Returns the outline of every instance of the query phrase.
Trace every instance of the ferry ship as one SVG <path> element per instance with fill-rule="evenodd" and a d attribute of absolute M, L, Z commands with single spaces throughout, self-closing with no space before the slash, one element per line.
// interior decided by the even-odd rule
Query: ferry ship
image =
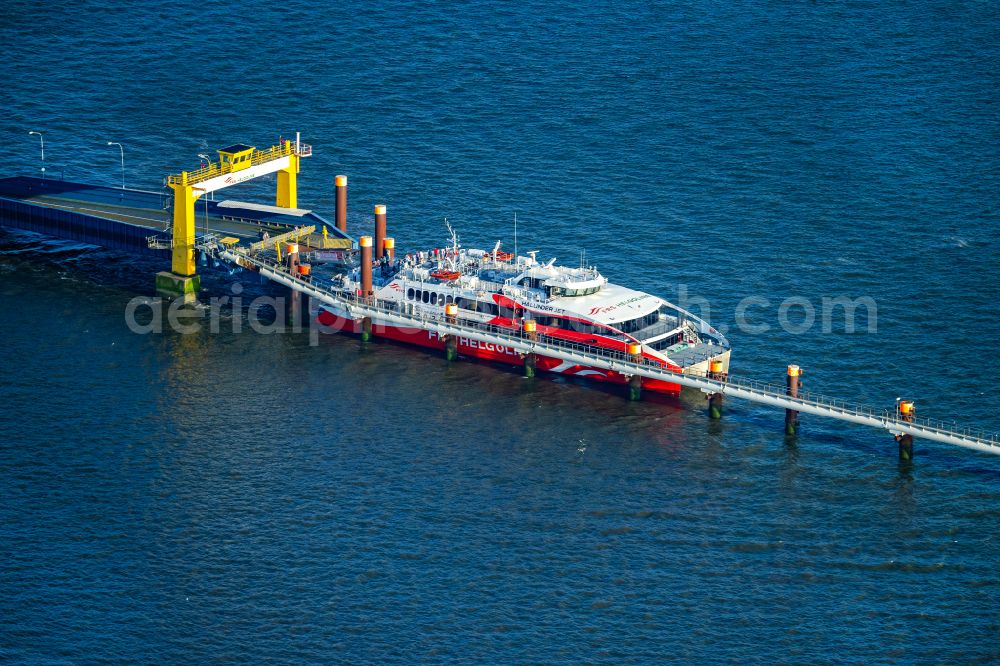
<path fill-rule="evenodd" d="M 393 247 L 387 247 L 380 258 L 372 260 L 369 276 L 363 263 L 333 277 L 332 287 L 349 299 L 365 297 L 364 288 L 379 305 L 406 314 L 443 319 L 448 305 L 457 307 L 457 318 L 467 324 L 487 325 L 516 332 L 529 320 L 534 321 L 538 337 L 621 352 L 638 342 L 643 357 L 677 373 L 707 374 L 711 360 L 720 361 L 722 373 L 728 373 L 730 346 L 726 338 L 702 319 L 661 298 L 609 282 L 595 267 L 582 265 L 576 268 L 556 265 L 554 259 L 541 263 L 533 251 L 521 256 L 502 251 L 499 242 L 491 251 L 461 248 L 453 231 L 450 247 L 416 252 L 397 258 Z M 579 365 L 538 354 L 535 367 L 541 371 L 618 384 L 628 384 L 627 376 L 613 371 Z M 374 318 L 371 324 L 376 336 L 428 348 L 444 349 L 446 343 L 436 332 L 391 324 Z M 525 364 L 521 353 L 503 345 L 458 338 L 458 355 L 518 366 Z M 323 303 L 318 316 L 321 324 L 336 330 L 362 334 L 362 322 L 355 320 L 345 308 Z M 667 381 L 645 380 L 643 390 L 677 395 L 681 386 Z M 361 238 L 362 249 L 370 250 L 371 238 Z"/>

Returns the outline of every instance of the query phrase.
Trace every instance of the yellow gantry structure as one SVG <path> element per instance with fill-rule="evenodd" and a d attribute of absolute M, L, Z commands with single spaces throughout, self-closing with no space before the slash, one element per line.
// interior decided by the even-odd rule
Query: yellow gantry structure
<path fill-rule="evenodd" d="M 245 144 L 237 144 L 218 150 L 219 161 L 210 163 L 199 170 L 168 176 L 167 183 L 174 191 L 172 274 L 183 278 L 194 276 L 196 269 L 194 248 L 196 223 L 195 204 L 198 198 L 208 193 L 265 175 L 277 172 L 276 206 L 286 208 L 297 208 L 297 176 L 300 166 L 300 159 L 311 155 L 311 147 L 292 140 L 283 140 L 280 144 L 264 150 Z"/>

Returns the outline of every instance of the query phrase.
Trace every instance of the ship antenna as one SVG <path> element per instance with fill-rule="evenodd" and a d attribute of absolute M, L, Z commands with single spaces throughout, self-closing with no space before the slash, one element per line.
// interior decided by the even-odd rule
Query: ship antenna
<path fill-rule="evenodd" d="M 449 232 L 453 251 L 457 254 L 458 248 L 459 243 L 457 234 L 452 227 L 446 218 L 444 218 L 445 224 Z"/>

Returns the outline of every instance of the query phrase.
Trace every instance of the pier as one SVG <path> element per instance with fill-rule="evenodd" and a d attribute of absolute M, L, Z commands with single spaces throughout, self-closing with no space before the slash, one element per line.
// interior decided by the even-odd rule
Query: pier
<path fill-rule="evenodd" d="M 135 254 L 146 254 L 159 257 L 169 256 L 169 245 L 172 241 L 172 201 L 168 193 L 116 188 L 33 177 L 0 178 L 0 225 Z M 318 234 L 326 227 L 330 239 L 347 240 L 346 247 L 351 245 L 349 237 L 311 210 L 293 210 L 232 200 L 209 201 L 199 204 L 196 214 L 196 237 L 199 241 L 205 234 L 256 241 L 263 230 L 273 237 L 304 225 L 315 227 Z M 149 238 L 159 239 L 164 243 L 151 243 Z"/>
<path fill-rule="evenodd" d="M 455 306 L 442 304 L 440 315 L 419 315 L 375 298 L 371 288 L 371 263 L 384 253 L 394 255 L 395 239 L 386 235 L 384 204 L 375 205 L 375 248 L 367 235 L 359 244 L 346 233 L 347 177 L 336 176 L 336 225 L 311 211 L 297 208 L 296 180 L 301 158 L 312 156 L 312 148 L 295 138 L 261 150 L 242 143 L 219 150 L 220 159 L 193 171 L 170 176 L 165 181 L 172 193 L 120 189 L 38 178 L 18 177 L 0 179 L 0 225 L 128 252 L 170 257 L 171 269 L 155 276 L 158 293 L 192 303 L 201 287 L 196 265 L 199 256 L 257 272 L 263 277 L 289 289 L 295 303 L 304 296 L 323 304 L 344 308 L 357 323 L 363 339 L 371 339 L 373 319 L 435 333 L 444 340 L 448 360 L 458 359 L 455 340 L 460 338 L 507 347 L 523 358 L 526 376 L 534 376 L 536 358 L 541 356 L 615 372 L 627 378 L 629 399 L 640 399 L 643 379 L 659 380 L 702 392 L 708 397 L 710 418 L 722 418 L 724 397 L 744 400 L 785 410 L 785 436 L 796 437 L 799 413 L 819 416 L 887 431 L 897 440 L 901 460 L 912 459 L 914 437 L 1000 455 L 1000 435 L 917 416 L 911 400 L 898 401 L 894 408 L 871 407 L 800 390 L 799 366 L 789 365 L 787 383 L 781 385 L 725 374 L 713 364 L 705 371 L 674 372 L 643 356 L 638 342 L 620 351 L 558 339 L 538 332 L 530 320 L 520 329 L 498 327 L 461 318 Z M 363 289 L 355 297 L 325 287 L 298 258 L 299 248 L 335 255 L 340 263 L 361 262 Z M 207 198 L 210 193 L 269 173 L 278 173 L 275 206 Z M 282 262 L 281 242 L 290 242 L 294 256 Z"/>
<path fill-rule="evenodd" d="M 0 225 L 135 254 L 171 256 L 171 270 L 156 274 L 157 292 L 194 301 L 200 286 L 194 245 L 210 237 L 230 239 L 231 244 L 257 241 L 309 229 L 311 247 L 324 250 L 350 250 L 355 243 L 346 233 L 312 211 L 297 208 L 297 177 L 302 159 L 312 155 L 311 145 L 285 139 L 265 149 L 239 143 L 218 150 L 219 160 L 202 163 L 201 168 L 168 176 L 164 181 L 170 192 L 156 192 L 98 186 L 44 178 L 18 177 L 0 179 Z M 276 172 L 278 178 L 274 206 L 213 198 L 216 191 Z"/>
<path fill-rule="evenodd" d="M 255 270 L 268 279 L 320 302 L 332 305 L 345 304 L 357 320 L 376 317 L 389 322 L 435 332 L 440 336 L 460 337 L 509 347 L 524 355 L 541 355 L 617 372 L 630 377 L 642 377 L 675 383 L 687 388 L 699 390 L 710 396 L 724 396 L 885 430 L 897 437 L 903 454 L 902 438 L 906 435 L 1000 455 L 1000 434 L 969 428 L 959 428 L 942 421 L 919 417 L 894 409 L 872 407 L 796 389 L 792 396 L 788 386 L 730 375 L 720 378 L 711 377 L 712 373 L 673 373 L 646 359 L 623 352 L 615 352 L 599 347 L 572 343 L 529 331 L 509 329 L 467 321 L 447 313 L 442 306 L 440 317 L 414 316 L 372 298 L 355 298 L 350 300 L 289 271 L 281 264 L 236 248 L 227 248 L 217 244 L 210 244 L 202 249 L 226 261 Z"/>

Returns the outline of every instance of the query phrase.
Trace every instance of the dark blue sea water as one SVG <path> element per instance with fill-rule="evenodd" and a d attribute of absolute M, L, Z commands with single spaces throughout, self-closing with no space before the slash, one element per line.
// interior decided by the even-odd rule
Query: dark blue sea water
<path fill-rule="evenodd" d="M 901 467 L 891 435 L 805 417 L 797 443 L 784 440 L 781 412 L 731 401 L 721 424 L 707 421 L 701 395 L 629 404 L 617 393 L 442 358 L 400 347 L 333 336 L 311 346 L 306 334 L 132 334 L 122 315 L 130 298 L 151 293 L 156 263 L 0 230 L 0 593 L 0 661 L 14 663 L 639 663 L 643 662 L 880 663 L 1000 661 L 1000 458 L 917 440 L 915 464 Z M 198 165 L 197 154 L 239 141 L 268 145 L 299 130 L 316 151 L 301 173 L 300 204 L 332 217 L 334 174 L 350 176 L 350 231 L 370 229 L 372 204 L 384 202 L 400 249 L 441 244 L 446 216 L 469 245 L 511 244 L 515 211 L 521 247 L 574 264 L 582 250 L 611 280 L 668 297 L 706 299 L 713 323 L 729 326 L 735 373 L 781 381 L 786 363 L 801 363 L 810 389 L 890 407 L 898 396 L 914 398 L 922 414 L 1000 430 L 995 374 L 999 339 L 1000 9 L 992 2 L 404 3 L 389 4 L 12 2 L 0 6 L 3 71 L 0 142 L 5 175 L 38 173 L 37 130 L 44 131 L 49 175 L 116 186 L 120 153 L 106 141 L 123 142 L 128 186 L 158 190 L 166 174 Z M 876 300 L 877 332 L 816 324 L 798 335 L 781 329 L 779 305 L 791 296 L 814 305 L 838 295 Z M 758 297 L 751 319 L 770 328 L 756 335 L 735 326 L 737 304 Z M 266 181 L 230 195 L 268 203 L 274 184 Z M 224 276 L 206 276 L 209 294 L 227 292 Z"/>

